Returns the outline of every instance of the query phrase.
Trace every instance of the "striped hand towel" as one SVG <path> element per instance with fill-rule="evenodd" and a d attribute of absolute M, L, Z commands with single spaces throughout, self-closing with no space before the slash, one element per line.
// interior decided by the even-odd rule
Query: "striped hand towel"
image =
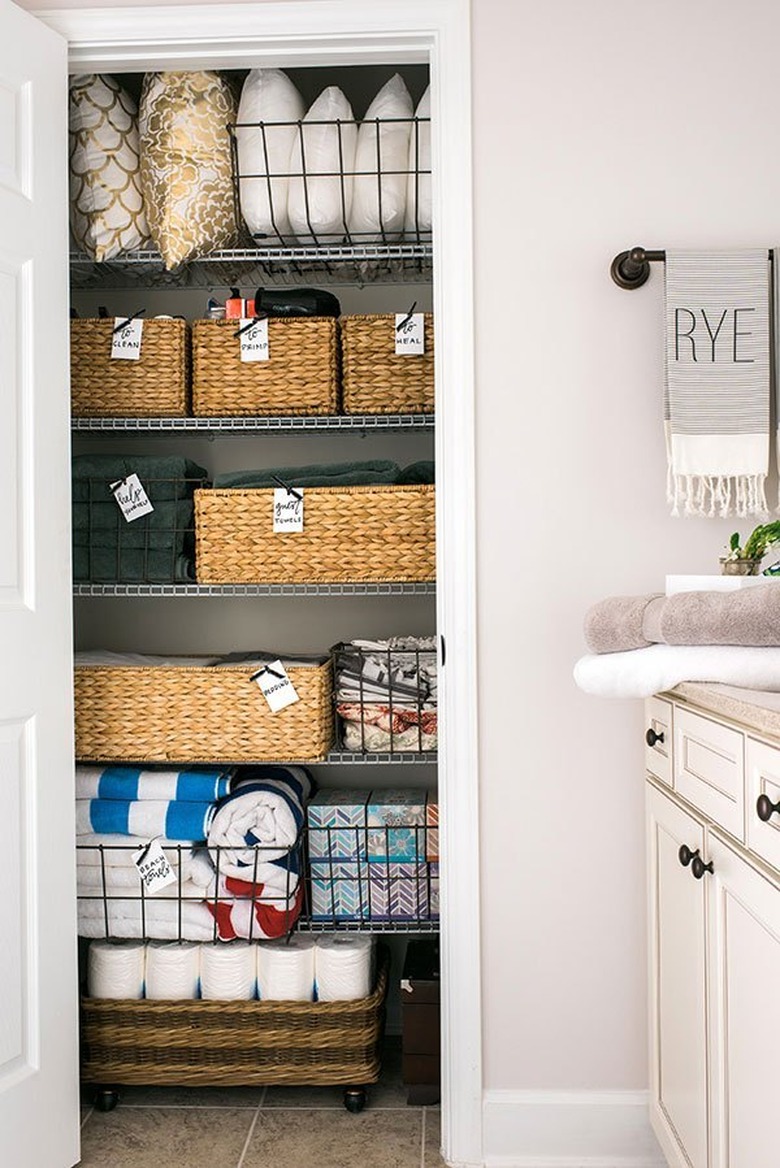
<path fill-rule="evenodd" d="M 667 251 L 665 274 L 666 308 L 666 368 L 665 421 L 668 461 L 668 497 L 674 515 L 704 516 L 757 515 L 766 514 L 765 482 L 768 469 L 770 390 L 769 269 L 767 249 L 732 251 Z"/>

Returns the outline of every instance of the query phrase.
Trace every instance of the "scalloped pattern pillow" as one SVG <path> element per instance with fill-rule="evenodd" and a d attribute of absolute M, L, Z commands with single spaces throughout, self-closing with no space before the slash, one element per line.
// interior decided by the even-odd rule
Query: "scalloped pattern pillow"
<path fill-rule="evenodd" d="M 228 124 L 236 121 L 236 101 L 229 84 L 214 71 L 150 73 L 144 78 L 139 119 L 141 150 L 141 183 L 151 235 L 168 269 L 236 242 L 237 229 L 233 189 L 231 143 Z"/>
<path fill-rule="evenodd" d="M 114 78 L 107 75 L 86 74 L 72 77 L 69 88 L 69 162 L 71 231 L 78 246 L 96 261 L 105 261 L 148 244 L 149 234 L 141 190 L 138 123 L 136 104 Z"/>

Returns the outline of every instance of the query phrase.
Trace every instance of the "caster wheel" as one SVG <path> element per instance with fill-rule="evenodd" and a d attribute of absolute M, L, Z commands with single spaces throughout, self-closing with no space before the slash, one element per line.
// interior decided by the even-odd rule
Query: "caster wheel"
<path fill-rule="evenodd" d="M 109 1112 L 116 1108 L 119 1101 L 119 1094 L 116 1090 L 105 1088 L 96 1091 L 94 1103 L 96 1109 L 101 1112 Z"/>
<path fill-rule="evenodd" d="M 345 1090 L 344 1095 L 344 1106 L 351 1114 L 358 1114 L 364 1109 L 367 1101 L 367 1091 L 363 1088 L 354 1088 Z"/>

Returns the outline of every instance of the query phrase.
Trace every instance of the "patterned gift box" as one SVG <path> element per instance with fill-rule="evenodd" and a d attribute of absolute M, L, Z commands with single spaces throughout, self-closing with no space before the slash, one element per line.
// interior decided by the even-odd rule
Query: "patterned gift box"
<path fill-rule="evenodd" d="M 413 863 L 425 859 L 426 789 L 406 788 L 373 791 L 367 810 L 368 861 L 372 863 Z"/>
<path fill-rule="evenodd" d="M 369 864 L 370 919 L 374 920 L 385 919 L 406 920 L 429 919 L 430 907 L 428 868 L 427 863 L 391 863 L 383 865 Z"/>
<path fill-rule="evenodd" d="M 312 860 L 323 859 L 365 859 L 366 853 L 365 827 L 366 823 L 366 806 L 370 797 L 369 790 L 330 789 L 318 791 L 308 805 L 307 815 L 308 819 L 309 855 Z"/>
<path fill-rule="evenodd" d="M 330 862 L 314 861 L 310 864 L 311 878 L 311 904 L 312 918 L 320 920 L 358 920 L 367 919 L 369 914 L 369 872 L 366 864 L 354 861 Z"/>
<path fill-rule="evenodd" d="M 430 908 L 431 918 L 439 918 L 440 914 L 439 883 L 439 862 L 434 862 L 429 864 L 430 889 Z"/>
<path fill-rule="evenodd" d="M 426 839 L 426 857 L 430 864 L 439 860 L 439 809 L 436 791 L 429 791 L 426 806 L 426 822 L 427 826 Z"/>

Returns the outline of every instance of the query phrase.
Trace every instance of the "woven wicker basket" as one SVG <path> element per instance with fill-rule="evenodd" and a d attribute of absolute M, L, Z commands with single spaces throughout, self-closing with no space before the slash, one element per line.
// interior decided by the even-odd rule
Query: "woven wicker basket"
<path fill-rule="evenodd" d="M 273 318 L 269 320 L 269 360 L 261 362 L 241 362 L 237 321 L 195 321 L 193 328 L 193 411 L 196 416 L 326 415 L 338 413 L 339 366 L 337 340 L 337 322 L 334 318 L 311 317 L 307 318 Z"/>
<path fill-rule="evenodd" d="M 106 1000 L 81 998 L 81 1070 L 83 1082 L 94 1084 L 227 1085 L 276 1084 L 307 1085 L 366 1085 L 377 1081 L 380 1071 L 380 1054 L 388 979 L 387 949 L 379 947 L 377 987 L 368 998 L 350 1002 L 200 1001 Z"/>
<path fill-rule="evenodd" d="M 431 485 L 377 485 L 341 488 L 335 487 L 304 488 L 304 532 L 275 534 L 273 530 L 273 490 L 196 490 L 196 576 L 200 583 L 352 582 L 427 581 L 435 579 L 435 488 Z"/>
<path fill-rule="evenodd" d="M 83 761 L 167 761 L 184 762 L 317 761 L 326 758 L 334 737 L 331 695 L 331 665 L 327 663 L 287 669 L 300 701 L 272 714 L 257 684 L 250 679 L 257 666 L 239 665 L 204 667 L 180 666 L 128 666 L 78 665 L 75 670 L 75 732 L 77 757 Z"/>
<path fill-rule="evenodd" d="M 138 360 L 112 360 L 110 356 L 114 323 L 113 318 L 75 320 L 71 321 L 71 395 L 73 416 L 181 416 L 188 413 L 190 361 L 189 328 L 185 321 L 154 319 L 144 321 L 140 356 Z"/>
<path fill-rule="evenodd" d="M 434 331 L 432 314 L 425 313 L 425 353 L 419 356 L 397 355 L 395 351 L 395 315 L 359 315 L 342 317 L 340 321 L 343 368 L 343 409 L 346 414 L 428 413 L 434 411 Z"/>

